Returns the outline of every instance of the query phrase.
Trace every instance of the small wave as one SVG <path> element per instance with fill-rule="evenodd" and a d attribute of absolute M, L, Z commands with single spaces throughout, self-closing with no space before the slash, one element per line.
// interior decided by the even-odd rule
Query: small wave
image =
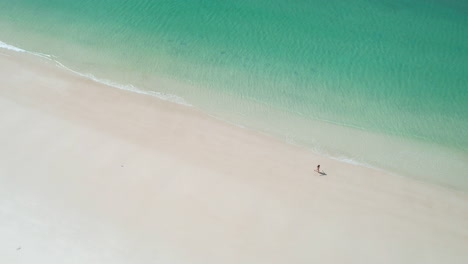
<path fill-rule="evenodd" d="M 368 163 L 366 163 L 342 154 L 332 154 L 330 153 L 326 150 L 322 148 L 317 146 L 313 147 L 309 146 L 309 150 L 319 155 L 324 156 L 333 160 L 339 161 L 341 162 L 364 167 L 381 170 L 378 168 Z"/>
<path fill-rule="evenodd" d="M 44 58 L 51 60 L 52 60 L 53 56 L 46 54 L 37 52 L 33 52 L 22 49 L 8 44 L 1 41 L 0 42 L 0 48 L 1 48 L 14 51 L 17 52 L 27 53 L 30 54 Z"/>
<path fill-rule="evenodd" d="M 370 165 L 365 163 L 359 162 L 351 158 L 345 157 L 335 157 L 328 155 L 327 155 L 329 158 L 346 163 L 354 165 L 363 166 L 365 167 L 374 168 Z"/>
<path fill-rule="evenodd" d="M 367 163 L 358 161 L 354 159 L 347 157 L 342 157 L 344 156 L 337 157 L 329 155 L 323 154 L 324 155 L 329 158 L 337 161 L 354 165 L 368 168 L 380 171 L 383 171 L 390 174 L 395 174 L 394 172 L 390 171 L 377 167 L 374 166 Z"/>
<path fill-rule="evenodd" d="M 102 84 L 123 90 L 124 90 L 147 95 L 154 96 L 160 99 L 188 106 L 193 106 L 188 103 L 185 99 L 176 95 L 159 92 L 153 91 L 149 91 L 140 89 L 131 84 L 122 84 L 109 80 L 95 77 L 93 74 L 87 73 L 82 73 L 74 70 L 70 68 L 55 60 L 54 60 L 58 66 L 62 68 L 72 72 L 78 75 Z"/>
<path fill-rule="evenodd" d="M 1 48 L 18 52 L 26 53 L 41 57 L 54 62 L 58 66 L 75 74 L 102 84 L 123 90 L 129 91 L 137 93 L 142 94 L 153 96 L 165 101 L 168 101 L 187 106 L 192 106 L 183 98 L 179 96 L 173 94 L 169 94 L 155 91 L 149 91 L 140 89 L 131 84 L 121 84 L 110 80 L 98 78 L 92 74 L 88 73 L 82 73 L 74 70 L 66 66 L 60 62 L 56 60 L 54 56 L 47 54 L 35 52 L 28 51 L 0 41 L 0 48 Z"/>
<path fill-rule="evenodd" d="M 27 52 L 24 50 L 11 45 L 5 43 L 1 41 L 0 42 L 0 48 L 11 50 L 18 52 Z"/>

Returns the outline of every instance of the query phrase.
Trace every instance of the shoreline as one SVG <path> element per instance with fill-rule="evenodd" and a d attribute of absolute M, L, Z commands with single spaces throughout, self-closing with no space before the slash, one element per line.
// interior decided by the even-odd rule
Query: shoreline
<path fill-rule="evenodd" d="M 196 103 L 197 110 L 217 119 L 240 127 L 254 130 L 276 138 L 289 144 L 294 144 L 312 151 L 317 155 L 343 162 L 379 170 L 400 177 L 408 177 L 413 179 L 454 189 L 464 192 L 468 192 L 468 182 L 463 178 L 464 172 L 468 170 L 468 156 L 463 151 L 432 143 L 385 133 L 369 131 L 353 127 L 320 120 L 310 119 L 292 115 L 279 109 L 268 107 L 264 109 L 252 102 L 242 101 L 233 98 L 232 102 L 226 102 L 223 110 L 206 107 L 209 103 L 202 103 L 191 97 L 188 103 L 184 97 L 179 96 L 182 90 L 194 90 L 204 94 L 200 88 L 187 86 L 186 84 L 156 76 L 152 81 L 160 88 L 171 87 L 171 89 L 158 89 L 154 91 L 141 89 L 131 84 L 123 84 L 107 79 L 99 78 L 90 73 L 83 73 L 72 69 L 60 62 L 52 55 L 25 50 L 0 41 L 0 48 L 33 55 L 49 61 L 69 72 L 90 80 L 118 89 L 156 97 L 162 100 L 188 106 L 191 106 L 192 98 Z M 254 117 L 240 115 L 234 110 L 239 106 L 257 109 L 255 113 L 251 113 Z M 163 90 L 173 90 L 177 93 L 169 93 L 159 92 Z M 292 127 L 296 132 L 287 132 Z M 443 178 L 439 175 L 449 175 Z M 363 150 L 362 145 L 367 145 Z M 307 138 L 312 141 L 303 140 Z"/>
<path fill-rule="evenodd" d="M 165 263 L 312 263 L 360 263 L 364 261 L 384 263 L 465 263 L 468 259 L 468 193 L 389 174 L 382 171 L 333 160 L 313 153 L 302 147 L 288 144 L 276 138 L 215 119 L 196 109 L 128 91 L 116 89 L 75 75 L 27 54 L 0 51 L 0 66 L 3 83 L 0 92 L 0 121 L 5 126 L 0 133 L 0 155 L 0 233 L 7 234 L 0 239 L 0 259 L 6 262 L 38 262 L 59 263 L 69 256 L 78 262 L 117 263 L 153 263 L 155 259 Z M 312 171 L 319 163 L 328 175 L 320 176 Z"/>
<path fill-rule="evenodd" d="M 46 54 L 29 51 L 10 45 L 0 41 L 0 47 L 7 50 L 17 52 L 33 55 L 54 63 L 58 67 L 82 77 L 106 86 L 130 92 L 133 92 L 149 96 L 153 96 L 161 100 L 170 102 L 186 106 L 192 106 L 190 103 L 185 101 L 185 99 L 174 94 L 169 94 L 152 91 L 148 91 L 137 88 L 131 84 L 122 84 L 114 82 L 110 80 L 102 79 L 98 78 L 91 74 L 85 74 L 74 70 L 66 66 L 53 58 L 53 56 Z M 376 167 L 369 164 L 354 160 L 350 158 L 343 158 L 331 156 L 327 156 L 326 154 L 314 151 L 315 154 L 339 161 L 352 164 L 380 170 L 384 171 L 387 173 L 392 173 Z M 256 130 L 254 129 L 245 127 L 244 125 L 227 120 L 214 114 L 211 114 L 198 108 L 196 109 L 202 113 L 223 122 L 225 122 L 241 128 Z M 350 129 L 357 129 L 363 131 L 363 128 L 354 127 L 323 120 L 317 120 L 317 122 L 328 123 L 333 126 L 341 126 Z M 307 147 L 294 142 L 294 140 L 283 140 L 290 144 L 305 148 Z M 273 136 L 267 132 L 255 130 L 268 136 Z M 281 141 L 281 136 L 275 136 Z"/>

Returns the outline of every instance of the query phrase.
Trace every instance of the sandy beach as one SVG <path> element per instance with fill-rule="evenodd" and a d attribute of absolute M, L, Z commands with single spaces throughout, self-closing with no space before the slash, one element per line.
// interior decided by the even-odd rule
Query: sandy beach
<path fill-rule="evenodd" d="M 242 263 L 452 263 L 468 263 L 468 194 L 376 170 L 329 159 L 264 134 L 220 121 L 194 108 L 164 101 L 154 97 L 118 89 L 94 82 L 58 67 L 53 62 L 23 53 L 0 50 L 0 263 Z M 318 163 L 327 175 L 319 175 L 313 171 Z"/>

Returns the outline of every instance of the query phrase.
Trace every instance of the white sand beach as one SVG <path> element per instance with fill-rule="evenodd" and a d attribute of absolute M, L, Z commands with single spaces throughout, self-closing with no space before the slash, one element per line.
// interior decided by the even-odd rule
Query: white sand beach
<path fill-rule="evenodd" d="M 220 121 L 194 108 L 164 101 L 154 97 L 122 90 L 100 84 L 57 67 L 54 63 L 28 54 L 0 49 L 0 263 L 189 263 L 193 264 L 304 263 L 437 263 L 468 264 L 468 194 L 458 191 L 319 156 L 301 147 L 288 144 L 270 136 Z M 327 175 L 319 175 L 313 171 L 318 163 Z"/>

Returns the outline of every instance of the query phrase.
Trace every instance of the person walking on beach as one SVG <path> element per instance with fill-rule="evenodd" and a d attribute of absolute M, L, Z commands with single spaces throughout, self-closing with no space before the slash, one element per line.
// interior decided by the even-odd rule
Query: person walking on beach
<path fill-rule="evenodd" d="M 317 168 L 316 170 L 319 174 L 320 172 L 320 165 L 317 165 Z"/>

